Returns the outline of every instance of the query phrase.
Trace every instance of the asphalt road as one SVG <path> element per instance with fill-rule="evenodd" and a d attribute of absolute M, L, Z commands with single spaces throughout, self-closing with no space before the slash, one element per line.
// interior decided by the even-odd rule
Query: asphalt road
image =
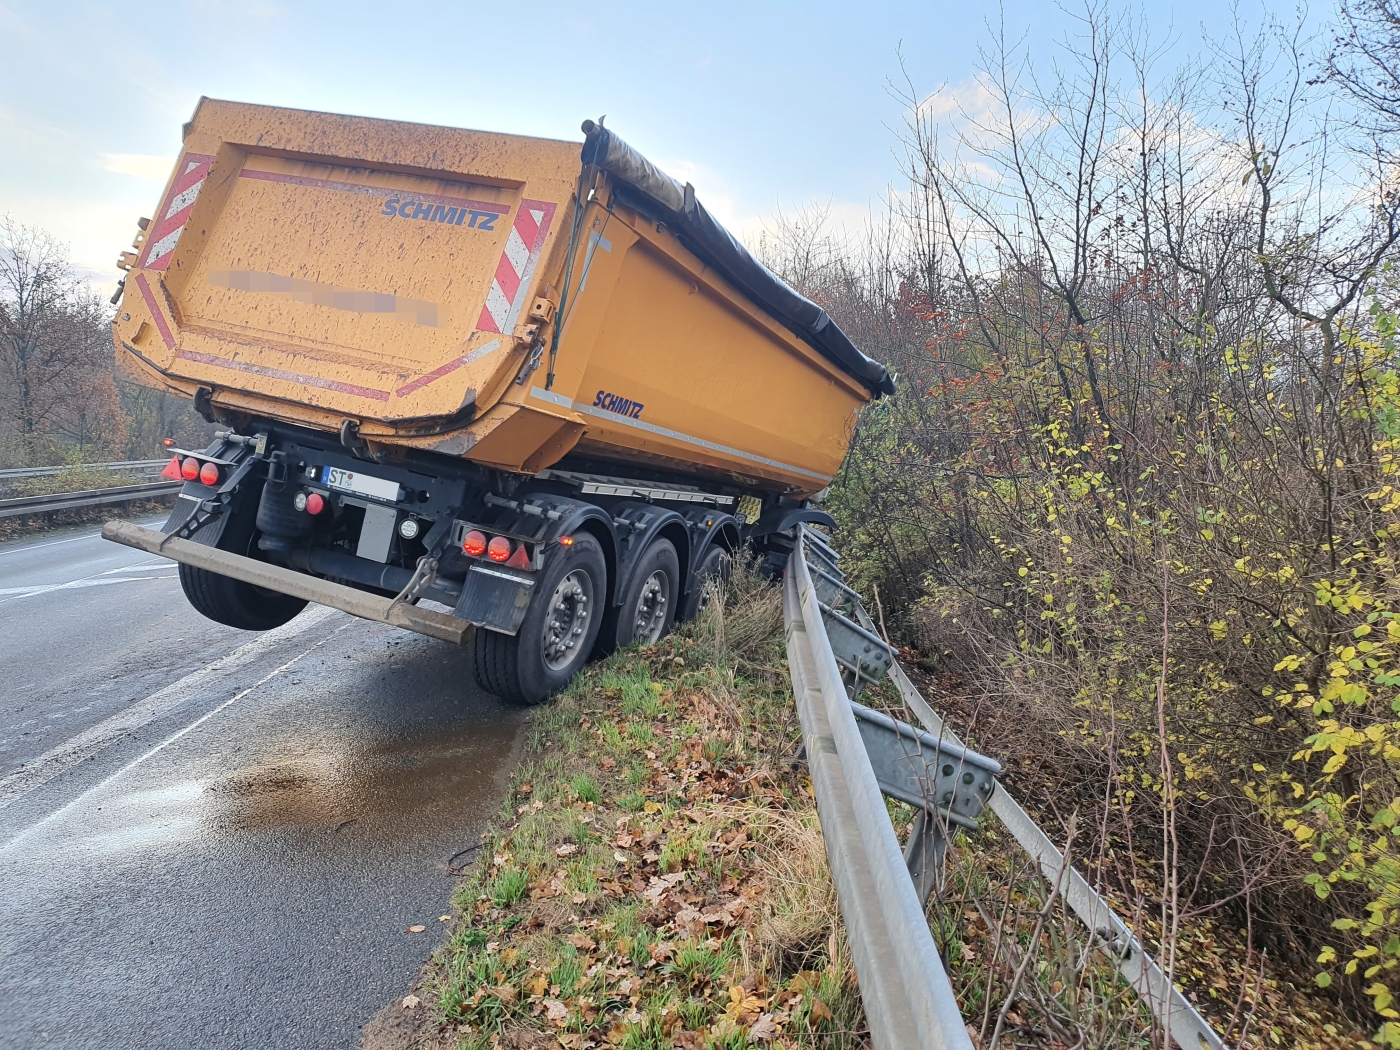
<path fill-rule="evenodd" d="M 452 887 L 447 860 L 477 841 L 485 819 L 497 810 L 521 735 L 522 714 L 478 692 L 465 653 L 442 643 L 312 606 L 286 626 L 259 636 L 204 621 L 183 599 L 173 563 L 104 541 L 88 530 L 0 547 L 0 1047 L 173 1048 L 354 1047 L 361 1026 L 412 979 L 442 936 L 439 922 Z"/>

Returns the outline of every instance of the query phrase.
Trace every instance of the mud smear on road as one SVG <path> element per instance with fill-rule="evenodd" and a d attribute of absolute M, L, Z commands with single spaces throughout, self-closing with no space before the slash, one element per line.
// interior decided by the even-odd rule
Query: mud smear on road
<path fill-rule="evenodd" d="M 359 738 L 331 749 L 323 739 L 300 746 L 290 742 L 279 749 L 279 756 L 207 783 L 205 800 L 212 804 L 205 820 L 218 829 L 249 831 L 321 827 L 337 832 L 373 830 L 420 822 L 431 811 L 494 794 L 498 778 L 513 755 L 519 723 L 511 721 L 428 726 L 420 735 L 404 737 Z"/>

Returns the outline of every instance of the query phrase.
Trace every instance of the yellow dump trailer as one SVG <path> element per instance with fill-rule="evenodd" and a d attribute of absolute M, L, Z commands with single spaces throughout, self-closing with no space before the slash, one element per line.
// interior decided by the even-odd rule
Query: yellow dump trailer
<path fill-rule="evenodd" d="M 229 427 L 211 448 L 179 454 L 168 469 L 188 482 L 163 533 L 113 524 L 112 537 L 176 557 L 191 601 L 210 617 L 241 627 L 270 628 L 313 600 L 476 646 L 483 685 L 511 698 L 537 701 L 566 681 L 589 653 L 659 635 L 701 600 L 704 581 L 745 541 L 777 565 L 794 522 L 824 517 L 809 501 L 837 471 L 862 404 L 894 388 L 884 369 L 860 353 L 825 313 L 770 274 L 709 216 L 690 188 L 671 180 L 605 128 L 586 122 L 583 144 L 206 100 L 185 128 L 183 149 L 156 211 L 119 263 L 127 272 L 113 329 L 120 361 L 145 382 L 190 396 L 202 414 Z"/>

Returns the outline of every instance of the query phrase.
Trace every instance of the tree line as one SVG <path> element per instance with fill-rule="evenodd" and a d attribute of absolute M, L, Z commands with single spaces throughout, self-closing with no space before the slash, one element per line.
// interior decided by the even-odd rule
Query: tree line
<path fill-rule="evenodd" d="M 201 444 L 206 428 L 186 400 L 136 384 L 116 371 L 111 331 L 112 309 L 75 271 L 63 245 L 46 232 L 7 217 L 0 221 L 0 468 L 157 457 L 164 437 Z"/>
<path fill-rule="evenodd" d="M 820 212 L 786 216 L 764 235 L 762 254 L 898 375 L 899 392 L 865 411 L 830 499 L 855 585 L 878 593 L 890 627 L 971 688 L 977 733 L 1026 763 L 1045 812 L 1098 830 L 1086 863 L 1117 900 L 1131 902 L 1170 970 L 1182 924 L 1214 917 L 1245 932 L 1241 981 L 1272 964 L 1400 1047 L 1400 852 L 1392 844 L 1400 816 L 1400 482 L 1400 365 L 1396 344 L 1400 215 L 1400 5 L 1391 0 L 1344 0 L 1321 38 L 1274 19 L 1235 25 L 1180 68 L 1164 68 L 1164 50 L 1140 20 L 1093 1 L 1066 20 L 1054 63 L 1041 69 L 1003 26 L 992 24 L 973 84 L 930 92 L 904 81 L 903 180 L 861 237 L 829 235 Z"/>

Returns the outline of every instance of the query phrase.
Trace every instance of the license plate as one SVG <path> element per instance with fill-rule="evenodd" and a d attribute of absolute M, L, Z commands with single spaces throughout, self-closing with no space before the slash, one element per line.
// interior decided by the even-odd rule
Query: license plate
<path fill-rule="evenodd" d="M 397 502 L 400 497 L 400 488 L 398 484 L 389 480 L 326 465 L 323 469 L 322 481 L 331 488 L 390 502 Z"/>

